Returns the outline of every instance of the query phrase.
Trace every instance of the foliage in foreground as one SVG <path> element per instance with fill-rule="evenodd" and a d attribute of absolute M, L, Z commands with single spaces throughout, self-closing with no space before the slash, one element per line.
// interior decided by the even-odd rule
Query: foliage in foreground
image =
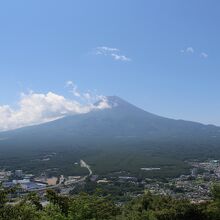
<path fill-rule="evenodd" d="M 193 204 L 186 200 L 178 200 L 165 196 L 158 196 L 147 193 L 143 196 L 139 197 L 124 205 L 119 207 L 108 199 L 94 195 L 81 194 L 74 197 L 68 197 L 60 196 L 53 191 L 49 190 L 47 193 L 47 198 L 49 202 L 48 206 L 43 207 L 40 202 L 40 198 L 35 194 L 30 194 L 18 202 L 16 203 L 9 203 L 9 198 L 10 190 L 0 189 L 0 219 L 3 220 L 87 220 L 102 220 L 106 219 L 125 220 L 190 220 L 220 220 L 220 187 L 216 185 L 213 188 L 213 200 L 202 204 Z"/>

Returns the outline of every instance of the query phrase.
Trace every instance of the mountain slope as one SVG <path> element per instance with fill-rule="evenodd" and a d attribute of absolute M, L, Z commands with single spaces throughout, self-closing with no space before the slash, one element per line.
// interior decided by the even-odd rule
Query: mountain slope
<path fill-rule="evenodd" d="M 108 97 L 108 101 L 111 106 L 112 107 L 108 109 L 95 111 L 85 114 L 69 116 L 55 121 L 39 125 L 19 129 L 12 131 L 0 133 L 0 147 L 2 142 L 11 140 L 30 139 L 40 139 L 50 141 L 50 139 L 58 139 L 62 140 L 64 145 L 66 139 L 95 138 L 97 137 L 102 138 L 108 137 L 109 138 L 142 138 L 151 140 L 164 138 L 172 140 L 177 139 L 200 139 L 202 140 L 207 139 L 211 141 L 219 140 L 220 136 L 220 128 L 212 125 L 205 125 L 198 123 L 180 120 L 175 120 L 162 117 L 149 113 L 132 105 L 121 99 L 113 96 L 114 97 Z"/>
<path fill-rule="evenodd" d="M 180 120 L 175 120 L 162 117 L 155 115 L 138 108 L 131 104 L 117 97 L 107 97 L 111 108 L 103 110 L 93 111 L 85 114 L 69 116 L 55 121 L 43 124 L 0 133 L 0 167 L 10 167 L 10 169 L 15 169 L 20 168 L 34 173 L 50 168 L 58 167 L 58 174 L 74 175 L 73 162 L 82 158 L 88 162 L 96 173 L 104 174 L 116 171 L 125 170 L 136 174 L 140 172 L 140 167 L 162 167 L 161 171 L 157 171 L 155 175 L 162 176 L 175 176 L 180 174 L 189 170 L 188 166 L 184 161 L 188 159 L 203 159 L 220 157 L 220 128 L 212 125 L 205 125 L 198 123 Z M 43 155 L 48 154 L 48 152 L 57 152 L 56 156 L 46 162 L 40 162 Z M 150 172 L 143 175 L 152 175 L 152 172 Z"/>

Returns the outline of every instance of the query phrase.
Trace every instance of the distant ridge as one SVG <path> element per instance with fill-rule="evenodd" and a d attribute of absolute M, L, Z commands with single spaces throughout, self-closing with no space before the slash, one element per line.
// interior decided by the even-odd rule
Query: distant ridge
<path fill-rule="evenodd" d="M 0 133 L 0 148 L 4 148 L 4 146 L 16 146 L 18 142 L 23 146 L 28 146 L 36 140 L 39 144 L 38 146 L 44 147 L 44 146 L 57 141 L 64 147 L 70 143 L 79 143 L 89 139 L 93 140 L 97 138 L 106 138 L 115 139 L 119 138 L 124 139 L 132 137 L 136 139 L 159 141 L 164 140 L 171 141 L 178 141 L 185 140 L 193 142 L 205 142 L 215 143 L 220 141 L 220 128 L 216 126 L 181 120 L 168 119 L 145 111 L 116 96 L 110 96 L 106 97 L 111 108 L 94 111 L 84 114 L 70 116 L 50 122 L 39 125 L 32 126 L 10 131 Z"/>

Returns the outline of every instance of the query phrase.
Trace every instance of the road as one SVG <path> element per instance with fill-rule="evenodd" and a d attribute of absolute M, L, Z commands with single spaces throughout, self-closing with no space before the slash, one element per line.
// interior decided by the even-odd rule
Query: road
<path fill-rule="evenodd" d="M 84 167 L 88 169 L 89 173 L 88 177 L 89 176 L 91 176 L 93 172 L 92 171 L 90 167 L 86 162 L 81 159 L 80 162 L 81 167 Z"/>
<path fill-rule="evenodd" d="M 89 174 L 83 177 L 78 180 L 69 181 L 69 182 L 66 186 L 79 183 L 85 181 L 87 177 L 91 176 L 93 173 L 90 167 L 85 161 L 81 159 L 80 162 L 80 166 L 88 169 L 89 173 Z M 29 190 L 27 191 L 32 192 L 43 191 L 49 189 L 54 189 L 58 188 L 62 186 L 64 182 L 64 177 L 62 174 L 60 177 L 59 183 L 55 185 L 51 186 L 49 186 L 39 189 L 35 189 Z"/>
<path fill-rule="evenodd" d="M 68 180 L 68 182 L 64 183 L 66 186 L 74 184 L 85 181 L 87 177 L 91 176 L 93 173 L 90 167 L 85 161 L 81 159 L 80 162 L 80 166 L 86 168 L 87 170 L 88 168 L 89 174 L 85 176 L 78 180 Z"/>

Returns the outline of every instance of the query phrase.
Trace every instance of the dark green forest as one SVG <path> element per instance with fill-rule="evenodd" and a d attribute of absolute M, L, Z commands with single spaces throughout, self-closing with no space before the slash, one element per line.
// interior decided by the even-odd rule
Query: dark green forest
<path fill-rule="evenodd" d="M 131 201 L 123 204 L 115 204 L 108 196 L 104 197 L 99 195 L 98 191 L 92 195 L 82 193 L 73 197 L 67 196 L 61 196 L 51 190 L 47 190 L 46 197 L 49 202 L 46 206 L 42 206 L 40 202 L 40 197 L 36 194 L 32 193 L 27 195 L 16 202 L 12 203 L 10 200 L 10 195 L 14 193 L 14 189 L 0 189 L 0 219 L 3 220 L 102 220 L 106 219 L 123 220 L 197 220 L 220 220 L 220 185 L 213 185 L 212 190 L 212 200 L 204 203 L 194 204 L 187 200 L 178 200 L 170 197 L 164 196 L 153 195 L 149 192 L 147 192 L 143 195 L 135 198 Z"/>
<path fill-rule="evenodd" d="M 4 132 L 0 132 L 0 165 L 1 169 L 12 170 L 21 169 L 36 175 L 46 171 L 55 176 L 62 175 L 66 176 L 73 175 L 83 175 L 84 170 L 74 169 L 73 164 L 81 159 L 85 160 L 92 168 L 93 172 L 98 175 L 102 175 L 120 171 L 125 171 L 135 176 L 143 176 L 151 178 L 158 177 L 162 178 L 171 177 L 176 177 L 189 172 L 189 168 L 185 161 L 196 159 L 202 161 L 210 159 L 215 159 L 220 157 L 220 128 L 212 125 L 205 125 L 198 123 L 188 121 L 165 118 L 145 111 L 115 96 L 107 98 L 112 107 L 101 111 L 93 111 L 86 114 L 73 115 L 43 124 L 32 126 Z M 162 170 L 155 172 L 141 172 L 141 167 L 160 167 Z M 43 160 L 44 156 L 54 154 L 46 161 Z"/>
<path fill-rule="evenodd" d="M 95 145 L 95 146 L 90 145 L 89 147 L 84 146 L 69 148 L 62 147 L 48 150 L 48 149 L 41 150 L 37 149 L 17 149 L 5 151 L 0 150 L 0 166 L 2 169 L 11 170 L 21 169 L 28 173 L 31 173 L 37 176 L 44 172 L 46 172 L 54 176 L 65 175 L 65 176 L 78 175 L 83 175 L 87 173 L 87 169 L 81 169 L 74 166 L 74 162 L 79 162 L 80 158 L 84 160 L 91 166 L 94 173 L 100 175 L 105 175 L 111 173 L 122 171 L 125 171 L 135 176 L 141 176 L 151 178 L 158 178 L 177 177 L 183 174 L 188 174 L 190 169 L 189 165 L 184 161 L 195 159 L 202 161 L 209 159 L 217 159 L 220 155 L 219 148 L 208 148 L 205 143 L 202 145 L 196 145 L 192 146 L 185 143 L 174 143 L 170 142 L 166 143 L 158 143 L 152 142 L 148 143 L 132 142 L 128 143 L 128 142 L 118 144 L 109 141 L 107 146 L 106 143 L 100 146 Z M 144 172 L 139 169 L 142 167 L 160 167 L 162 170 L 149 172 Z M 53 152 L 57 153 L 47 161 L 41 161 L 45 154 L 46 155 L 53 153 Z"/>

